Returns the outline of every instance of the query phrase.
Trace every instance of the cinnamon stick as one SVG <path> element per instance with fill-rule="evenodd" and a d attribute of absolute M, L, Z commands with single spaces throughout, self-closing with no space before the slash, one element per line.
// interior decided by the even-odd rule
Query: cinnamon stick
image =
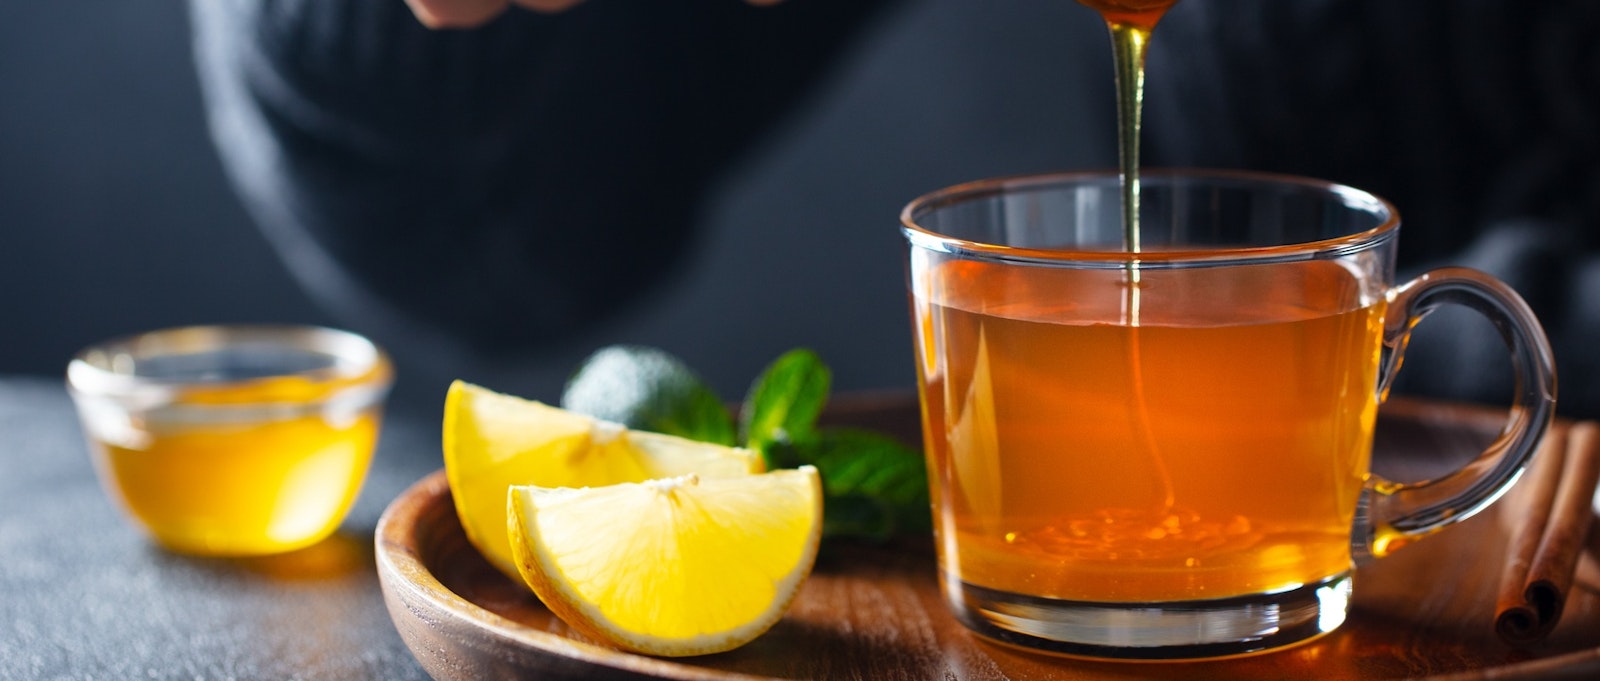
<path fill-rule="evenodd" d="M 1502 639 L 1513 645 L 1528 645 L 1545 637 L 1558 623 L 1593 516 L 1592 504 L 1600 474 L 1600 425 L 1585 420 L 1566 429 L 1551 429 L 1529 473 L 1528 510 L 1518 532 L 1513 535 L 1510 560 L 1503 571 L 1495 627 Z"/>
<path fill-rule="evenodd" d="M 1557 490 L 1566 455 L 1567 429 L 1556 425 L 1547 432 L 1526 473 L 1525 488 L 1516 490 L 1526 502 L 1521 509 L 1512 533 L 1508 561 L 1502 571 L 1497 600 L 1495 627 L 1498 634 L 1508 643 L 1519 644 L 1538 639 L 1543 634 L 1535 634 L 1545 620 L 1538 611 L 1538 605 L 1528 598 L 1528 577 L 1551 513 L 1551 503 Z"/>

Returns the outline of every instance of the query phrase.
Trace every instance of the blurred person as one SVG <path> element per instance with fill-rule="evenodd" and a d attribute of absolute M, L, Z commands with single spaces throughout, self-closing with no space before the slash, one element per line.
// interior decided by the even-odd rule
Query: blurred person
<path fill-rule="evenodd" d="M 572 354 L 568 343 L 659 300 L 659 292 L 679 278 L 692 250 L 703 246 L 698 222 L 712 187 L 830 71 L 849 41 L 887 2 L 808 0 L 767 8 L 737 0 L 601 0 L 556 13 L 506 9 L 507 2 L 414 2 L 418 17 L 401 0 L 198 0 L 191 5 L 199 70 L 213 135 L 234 186 L 293 274 L 342 324 L 371 336 L 396 354 L 405 390 L 423 373 L 422 400 L 443 396 L 442 380 L 516 365 L 521 358 Z M 550 399 L 550 368 L 531 378 L 501 376 L 501 388 Z M 553 9 L 569 2 L 524 2 Z"/>
<path fill-rule="evenodd" d="M 894 21 L 913 0 L 789 0 L 767 8 L 730 0 L 398 0 L 195 0 L 197 52 L 215 139 L 246 204 L 304 285 L 351 326 L 420 356 L 531 355 L 617 315 L 639 310 L 694 248 L 706 192 L 764 136 L 785 120 L 850 53 L 847 48 L 874 20 Z M 1507 280 L 1530 300 L 1556 345 L 1565 413 L 1600 415 L 1600 359 L 1588 348 L 1600 342 L 1600 265 L 1593 233 L 1600 216 L 1600 64 L 1591 36 L 1600 28 L 1600 5 L 1577 0 L 1528 3 L 1517 0 L 1298 0 L 1184 0 L 1162 21 L 1151 44 L 1145 164 L 1231 167 L 1309 175 L 1370 190 L 1395 202 L 1406 223 L 1400 245 L 1403 271 L 1451 263 L 1479 267 Z M 1469 369 L 1503 361 L 1495 336 L 1459 315 L 1427 321 L 1401 380 L 1413 393 L 1497 403 L 1511 394 L 1506 371 Z M 1061 65 L 1042 63 L 1028 76 L 1049 87 Z M 866 350 L 910 366 L 906 345 Z M 1114 131 L 1063 127 L 1059 134 L 1110 137 Z"/>

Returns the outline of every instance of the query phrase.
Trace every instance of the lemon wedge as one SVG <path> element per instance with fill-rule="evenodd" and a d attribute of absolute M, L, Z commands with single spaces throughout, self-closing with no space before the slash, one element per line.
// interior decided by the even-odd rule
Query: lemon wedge
<path fill-rule="evenodd" d="M 522 578 L 557 616 L 587 636 L 625 650 L 663 656 L 701 655 L 733 649 L 759 636 L 780 619 L 813 566 L 821 534 L 823 508 L 821 482 L 815 468 L 806 466 L 758 475 L 707 480 L 694 475 L 585 489 L 515 486 L 509 494 L 509 536 Z"/>
<path fill-rule="evenodd" d="M 455 506 L 468 539 L 489 562 L 513 579 L 519 579 L 508 538 L 507 489 L 513 485 L 537 485 L 543 487 L 591 487 L 693 474 L 705 479 L 747 475 L 764 470 L 760 456 L 751 451 L 640 431 L 459 381 L 453 382 L 446 397 L 443 430 L 444 463 Z"/>

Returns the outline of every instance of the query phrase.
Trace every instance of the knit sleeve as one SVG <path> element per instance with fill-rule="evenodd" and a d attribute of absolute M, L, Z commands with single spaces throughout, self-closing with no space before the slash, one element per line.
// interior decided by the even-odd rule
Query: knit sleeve
<path fill-rule="evenodd" d="M 481 29 L 433 32 L 420 26 L 399 0 L 197 0 L 191 3 L 197 60 L 213 137 L 238 194 L 298 280 L 343 322 L 375 334 L 429 339 L 482 352 L 524 350 L 555 341 L 624 310 L 670 277 L 695 244 L 695 216 L 709 187 L 762 132 L 776 125 L 819 80 L 882 1 L 806 0 L 764 9 L 733 1 L 596 0 L 555 16 L 514 9 Z"/>

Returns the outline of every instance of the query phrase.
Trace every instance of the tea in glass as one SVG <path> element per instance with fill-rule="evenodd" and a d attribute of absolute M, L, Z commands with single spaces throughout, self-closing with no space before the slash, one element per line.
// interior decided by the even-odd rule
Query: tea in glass
<path fill-rule="evenodd" d="M 1445 268 L 1396 287 L 1392 271 L 1399 219 L 1389 204 L 1358 190 L 1300 178 L 1218 171 L 1156 172 L 1143 178 L 1140 252 L 1124 249 L 1121 183 L 1117 173 L 1064 174 L 978 182 L 943 190 L 913 202 L 903 214 L 922 413 L 940 562 L 947 598 L 958 619 L 980 633 L 1005 642 L 1063 654 L 1116 658 L 1171 659 L 1245 654 L 1310 640 L 1344 621 L 1355 562 L 1385 553 L 1392 538 L 1422 536 L 1490 504 L 1518 475 L 1553 414 L 1554 382 L 1548 345 L 1531 313 L 1511 289 L 1479 272 Z M 1481 466 L 1409 489 L 1369 474 L 1375 417 L 1411 328 L 1425 313 L 1446 302 L 1466 303 L 1504 328 L 1519 382 L 1511 424 Z"/>

